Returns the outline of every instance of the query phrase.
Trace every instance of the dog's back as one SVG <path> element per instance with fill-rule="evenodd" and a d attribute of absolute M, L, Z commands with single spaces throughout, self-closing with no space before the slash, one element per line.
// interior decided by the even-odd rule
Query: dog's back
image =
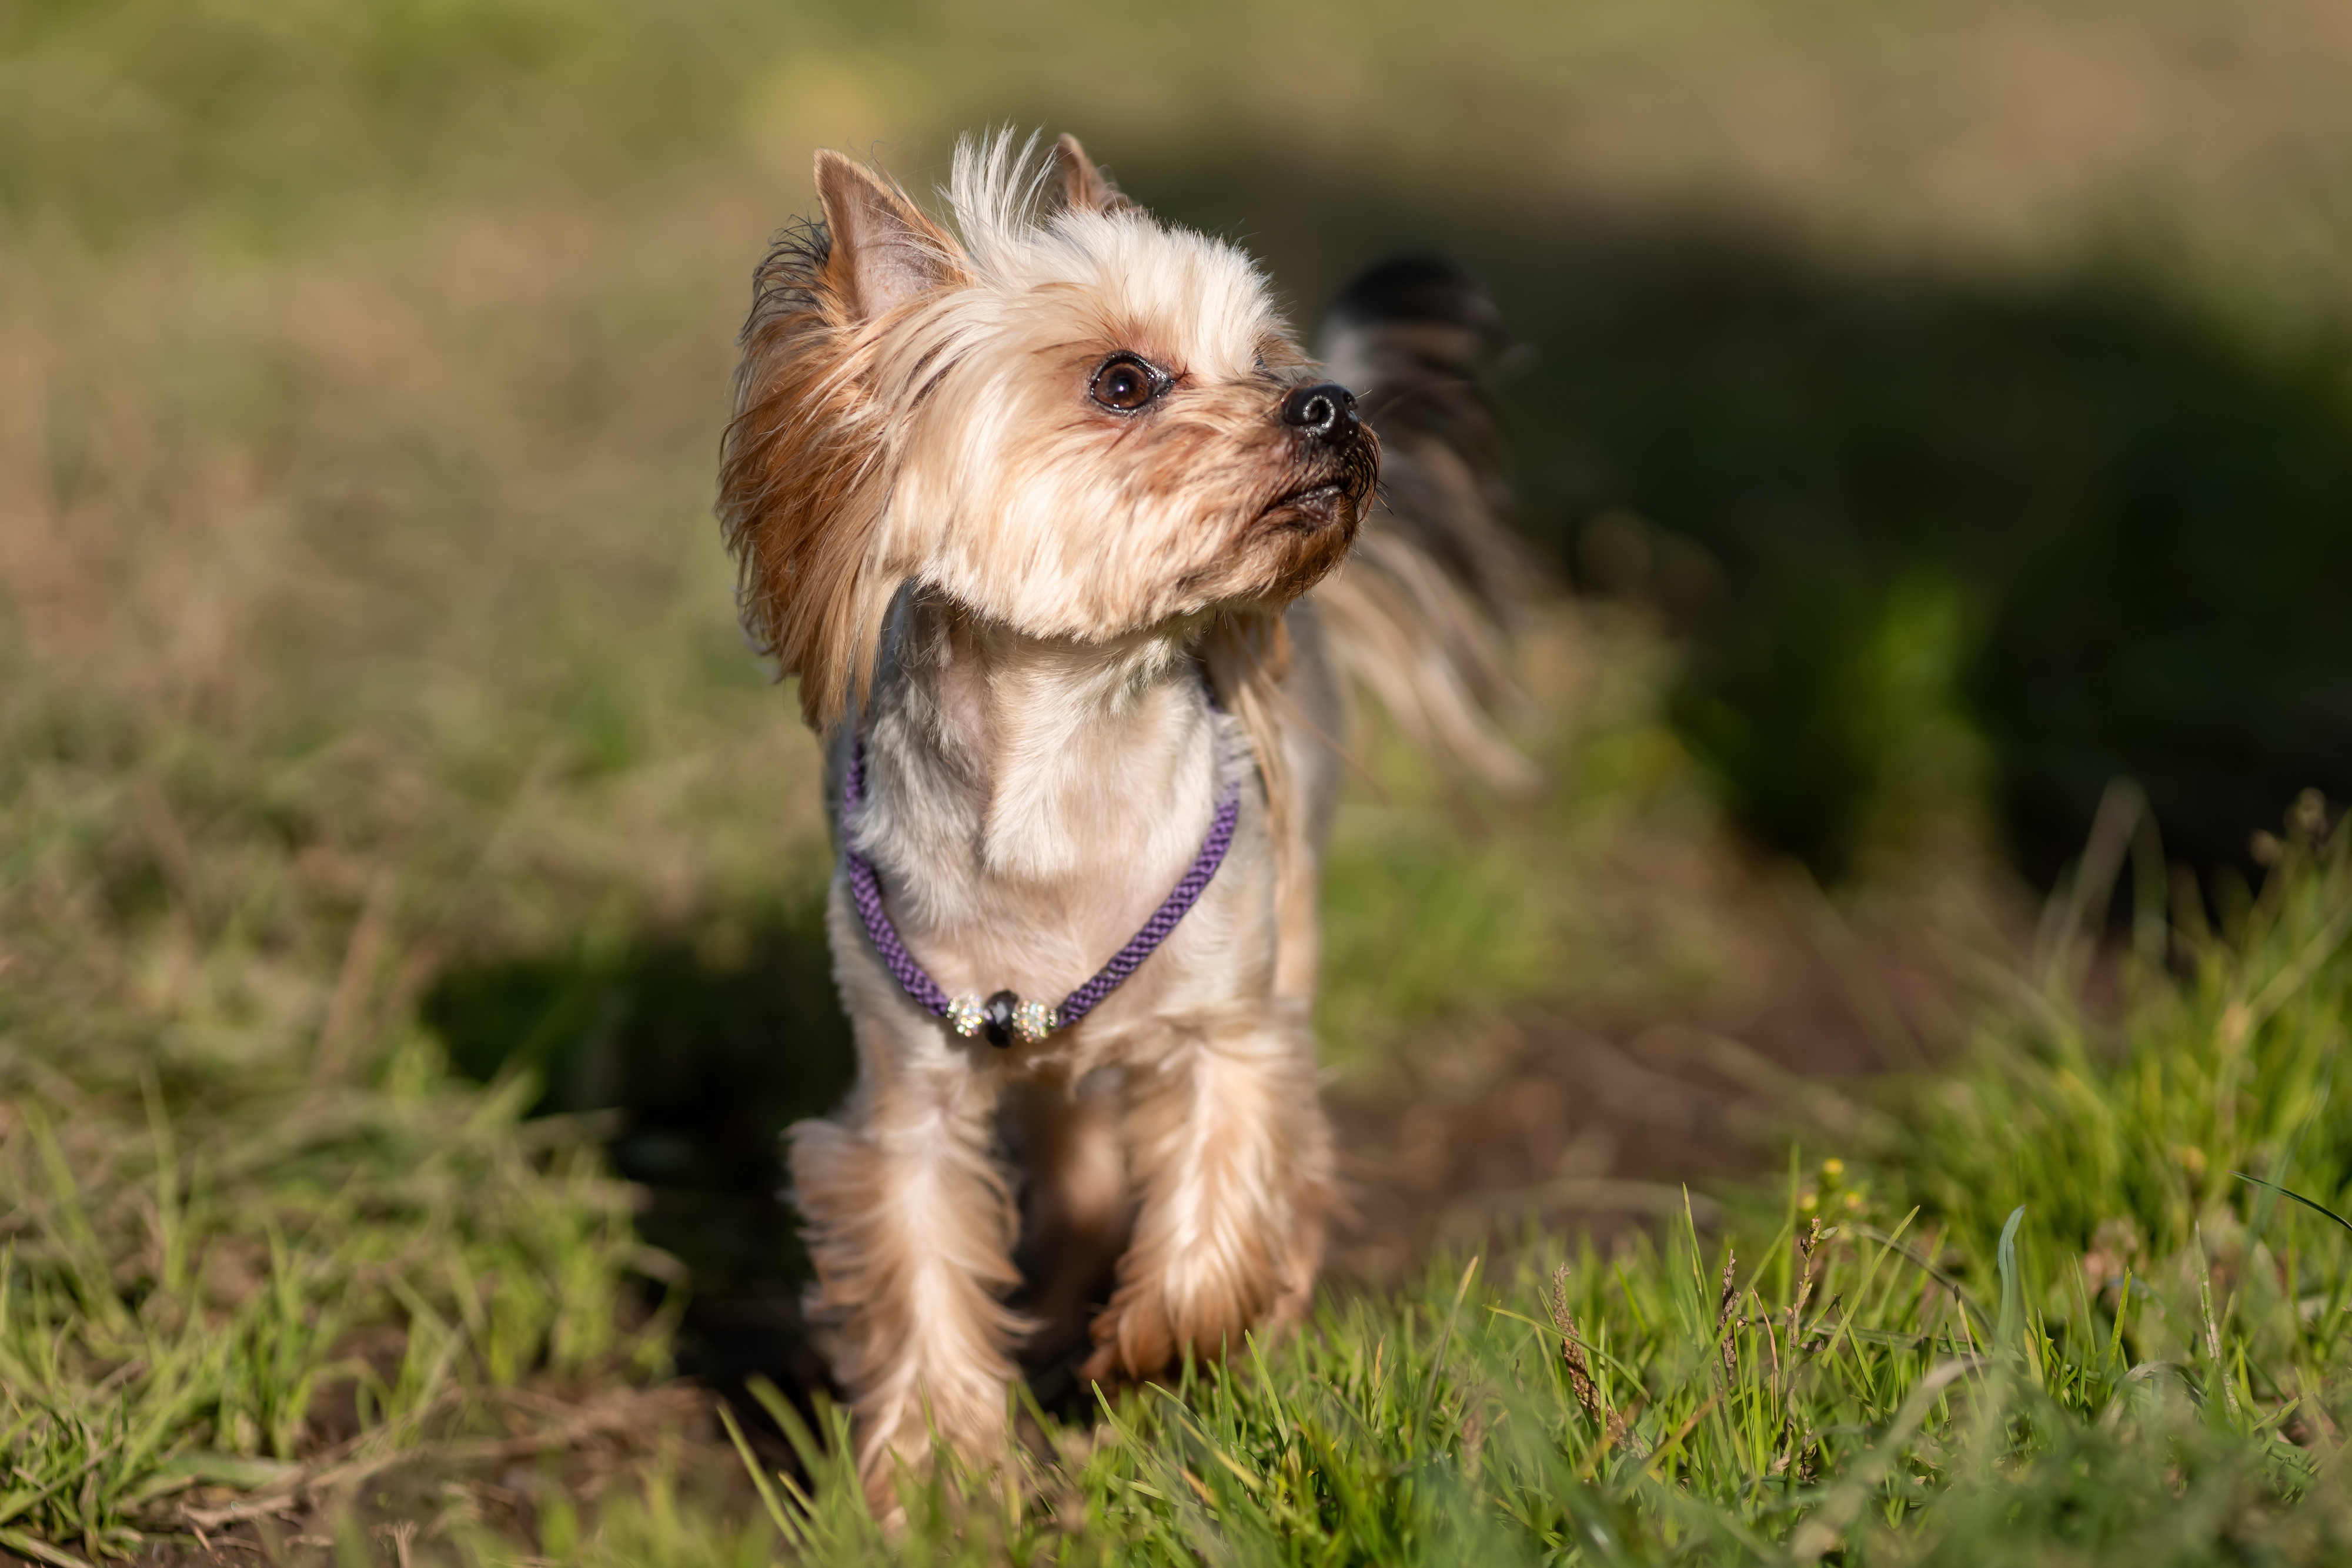
<path fill-rule="evenodd" d="M 1504 520 L 1510 503 L 1499 417 L 1486 390 L 1486 376 L 1507 343 L 1496 308 L 1464 271 L 1444 259 L 1409 256 L 1375 265 L 1345 287 L 1328 311 L 1318 348 L 1335 380 L 1353 390 L 1383 452 L 1381 496 L 1343 569 L 1317 591 L 1329 656 L 1339 672 L 1370 691 L 1409 737 L 1438 757 L 1506 793 L 1525 793 L 1541 782 L 1538 771 L 1504 736 L 1498 721 L 1521 701 L 1507 671 L 1508 630 L 1525 599 L 1531 568 Z"/>

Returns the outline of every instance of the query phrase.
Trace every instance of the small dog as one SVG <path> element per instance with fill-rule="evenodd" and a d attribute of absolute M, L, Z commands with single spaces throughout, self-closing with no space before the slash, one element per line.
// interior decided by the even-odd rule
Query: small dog
<path fill-rule="evenodd" d="M 722 459 L 719 507 L 750 634 L 798 685 L 805 720 L 828 740 L 839 859 L 828 911 L 838 985 L 856 1033 L 860 1077 L 842 1113 L 791 1129 L 791 1171 L 816 1272 L 812 1315 L 831 1325 L 868 1490 L 886 1501 L 893 1463 L 927 1455 L 932 1431 L 976 1458 L 1002 1444 L 1016 1357 L 1083 1354 L 1082 1376 L 1149 1378 L 1189 1354 L 1210 1358 L 1307 1306 L 1335 1196 L 1332 1142 L 1318 1104 L 1309 1013 L 1317 965 L 1317 867 L 1336 791 L 1346 678 L 1360 678 L 1412 732 L 1508 788 L 1532 777 L 1491 722 L 1508 692 L 1499 623 L 1517 567 L 1498 525 L 1495 423 L 1471 371 L 1496 340 L 1491 305 L 1443 263 L 1402 262 L 1367 275 L 1335 307 L 1327 350 L 1391 428 L 1390 507 L 1375 504 L 1381 452 L 1357 396 L 1309 363 L 1240 251 L 1151 220 L 1064 137 L 1043 162 L 1007 133 L 959 145 L 948 194 L 951 228 L 846 158 L 816 154 L 823 221 L 781 236 L 760 269 Z"/>

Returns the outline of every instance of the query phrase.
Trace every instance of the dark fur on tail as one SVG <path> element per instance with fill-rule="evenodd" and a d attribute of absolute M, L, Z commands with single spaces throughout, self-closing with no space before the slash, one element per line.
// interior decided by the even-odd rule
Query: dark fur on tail
<path fill-rule="evenodd" d="M 1340 669 L 1372 692 L 1411 737 L 1499 789 L 1518 794 L 1539 785 L 1540 773 L 1503 735 L 1499 720 L 1523 702 L 1508 674 L 1509 631 L 1533 580 L 1530 564 L 1506 522 L 1511 501 L 1499 418 L 1486 390 L 1487 375 L 1508 343 L 1496 306 L 1463 269 L 1439 257 L 1408 256 L 1380 263 L 1359 276 L 1333 302 L 1323 323 L 1319 350 L 1336 380 L 1351 388 L 1382 444 L 1381 501 L 1367 520 L 1346 567 L 1318 591 Z"/>

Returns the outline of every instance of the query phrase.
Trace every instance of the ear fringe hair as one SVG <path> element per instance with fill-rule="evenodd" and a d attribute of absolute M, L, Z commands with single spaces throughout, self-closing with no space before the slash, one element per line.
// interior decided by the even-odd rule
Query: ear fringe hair
<path fill-rule="evenodd" d="M 819 286 L 834 246 L 824 225 L 811 222 L 780 232 L 755 276 L 755 302 L 740 340 L 744 353 L 734 385 L 735 415 L 723 437 L 717 511 L 739 570 L 738 605 L 747 633 L 784 675 L 798 677 L 803 718 L 822 733 L 862 695 L 887 601 L 867 559 L 881 510 L 874 406 L 861 375 L 855 328 L 842 305 Z"/>
<path fill-rule="evenodd" d="M 754 304 L 740 339 L 743 355 L 734 381 L 734 415 L 722 440 L 717 513 L 739 570 L 738 609 L 749 637 L 783 675 L 798 678 L 803 719 L 824 734 L 862 706 L 892 599 L 909 569 L 879 558 L 894 437 L 874 384 L 881 340 L 856 318 L 826 225 L 812 220 L 780 231 L 755 276 Z M 954 272 L 989 268 L 1002 253 L 1034 231 L 1055 168 L 1033 134 L 1021 141 L 1010 128 L 958 142 L 948 196 L 965 244 L 906 204 L 919 235 Z"/>
<path fill-rule="evenodd" d="M 1281 612 L 1230 611 L 1219 615 L 1203 638 L 1198 653 L 1220 703 L 1239 718 L 1255 751 L 1265 792 L 1276 870 L 1276 904 L 1283 931 L 1312 930 L 1311 917 L 1300 925 L 1297 916 L 1311 916 L 1316 897 L 1311 853 L 1301 834 L 1305 824 L 1292 793 L 1287 743 L 1293 703 L 1281 687 L 1291 661 L 1291 644 L 1286 622 Z"/>

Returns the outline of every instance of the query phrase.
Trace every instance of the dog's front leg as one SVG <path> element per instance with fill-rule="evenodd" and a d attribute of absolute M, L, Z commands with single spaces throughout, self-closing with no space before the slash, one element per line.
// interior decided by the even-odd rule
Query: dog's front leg
<path fill-rule="evenodd" d="M 1329 1136 L 1317 1097 L 1310 1044 L 1305 1030 L 1268 1026 L 1198 1038 L 1179 1045 L 1157 1064 L 1129 1070 L 1129 1149 L 1141 1198 L 1131 1247 L 1120 1263 L 1118 1288 L 1093 1328 L 1097 1348 L 1084 1372 L 1093 1378 L 1152 1376 L 1187 1352 L 1212 1359 L 1238 1345 L 1249 1327 L 1303 1310 L 1309 1297 L 1331 1188 Z"/>
<path fill-rule="evenodd" d="M 945 1030 L 893 1007 L 883 1017 L 859 1016 L 860 1084 L 839 1121 L 804 1121 L 790 1130 L 793 1180 L 818 1280 L 811 1296 L 815 1315 L 838 1325 L 836 1372 L 853 1402 L 861 1472 L 877 1509 L 890 1509 L 896 1462 L 927 1463 L 932 1428 L 968 1458 L 984 1458 L 1002 1445 L 1013 1365 L 1007 1352 L 1021 1324 L 1001 1300 L 1019 1281 L 1010 1256 L 1017 1222 L 1005 1177 L 989 1153 L 999 1080 L 950 1044 Z"/>

